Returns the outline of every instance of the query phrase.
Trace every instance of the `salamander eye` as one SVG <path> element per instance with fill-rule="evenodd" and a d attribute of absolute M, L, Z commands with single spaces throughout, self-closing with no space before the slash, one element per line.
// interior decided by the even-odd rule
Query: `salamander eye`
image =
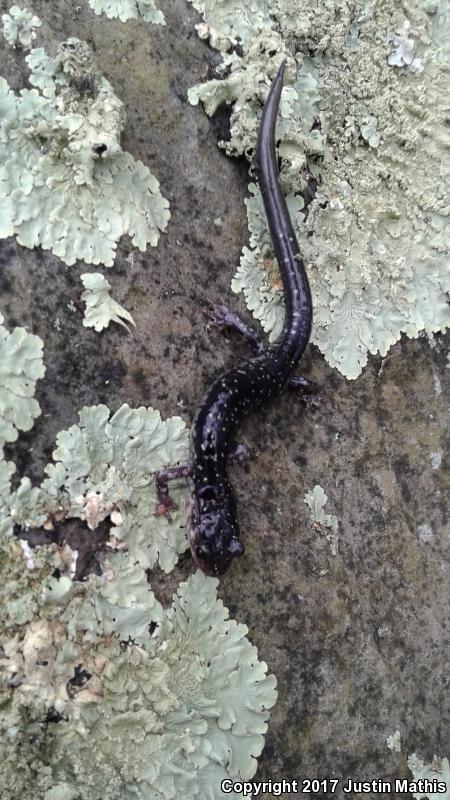
<path fill-rule="evenodd" d="M 240 540 L 236 538 L 232 538 L 229 545 L 229 552 L 233 557 L 242 555 L 245 551 L 245 548 L 243 544 Z"/>
<path fill-rule="evenodd" d="M 204 560 L 207 560 L 211 558 L 211 551 L 207 544 L 203 543 L 196 546 L 195 550 L 196 554 L 197 557 Z"/>

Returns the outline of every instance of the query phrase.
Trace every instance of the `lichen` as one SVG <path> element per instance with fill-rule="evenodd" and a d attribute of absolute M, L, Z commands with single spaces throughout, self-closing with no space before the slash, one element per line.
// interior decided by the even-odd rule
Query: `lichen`
<path fill-rule="evenodd" d="M 52 462 L 45 469 L 46 477 L 39 487 L 32 487 L 28 478 L 22 478 L 17 490 L 7 499 L 12 521 L 26 530 L 31 527 L 51 527 L 53 520 L 76 518 L 86 521 L 93 512 L 93 496 L 96 497 L 96 520 L 109 519 L 112 524 L 111 534 L 123 542 L 137 564 L 145 570 L 158 564 L 166 573 L 172 569 L 181 553 L 186 549 L 184 502 L 186 494 L 184 480 L 175 484 L 171 493 L 179 508 L 173 512 L 172 521 L 154 515 L 156 500 L 153 475 L 158 469 L 186 461 L 188 456 L 188 432 L 183 421 L 177 416 L 163 421 L 158 411 L 151 408 L 132 409 L 125 403 L 111 418 L 109 409 L 104 405 L 85 407 L 79 412 L 80 423 L 58 434 Z"/>
<path fill-rule="evenodd" d="M 215 796 L 223 777 L 250 778 L 256 769 L 256 758 L 263 748 L 263 734 L 267 728 L 268 709 L 275 703 L 275 679 L 267 674 L 266 664 L 258 662 L 256 651 L 245 638 L 246 627 L 229 620 L 227 611 L 216 597 L 217 581 L 197 573 L 179 588 L 156 633 L 140 647 L 132 645 L 122 649 L 116 642 L 104 650 L 105 665 L 102 678 L 102 702 L 80 705 L 78 719 L 70 725 L 62 724 L 53 764 L 57 783 L 77 785 L 81 800 L 144 798 L 171 798 L 177 796 L 205 798 Z"/>
<path fill-rule="evenodd" d="M 429 455 L 430 460 L 431 464 L 433 470 L 439 469 L 441 466 L 444 454 L 442 449 L 435 450 L 437 451 L 432 451 Z"/>
<path fill-rule="evenodd" d="M 40 407 L 34 396 L 37 380 L 44 376 L 45 370 L 43 363 L 43 342 L 39 337 L 29 333 L 23 327 L 15 327 L 11 333 L 2 325 L 4 320 L 0 313 L 0 453 L 6 442 L 14 442 L 18 436 L 18 431 L 29 431 L 40 413 Z"/>
<path fill-rule="evenodd" d="M 276 683 L 246 637 L 247 628 L 234 622 L 216 595 L 218 581 L 197 573 L 179 587 L 167 611 L 156 601 L 143 573 L 125 552 L 116 553 L 115 576 L 91 576 L 83 583 L 72 582 L 65 574 L 67 555 L 55 545 L 34 549 L 34 567 L 28 570 L 20 546 L 11 539 L 0 542 L 1 592 L 8 601 L 8 614 L 0 620 L 2 655 L 0 662 L 0 715 L 2 771 L 0 789 L 11 800 L 39 796 L 48 799 L 75 797 L 79 800 L 130 800 L 136 797 L 153 800 L 180 796 L 205 800 L 216 795 L 222 778 L 248 779 L 255 773 L 256 759 L 263 747 L 269 711 L 276 699 Z"/>
<path fill-rule="evenodd" d="M 226 51 L 233 45 L 240 43 L 245 47 L 249 45 L 257 32 L 263 28 L 272 28 L 272 12 L 273 6 L 266 0 L 260 0 L 256 2 L 242 2 L 242 0 L 220 0 L 219 4 L 216 0 L 191 0 L 193 7 L 204 16 L 206 24 L 212 33 L 219 35 L 219 40 L 213 36 L 210 45 L 215 46 L 220 43 L 219 49 Z M 206 31 L 200 31 L 201 35 Z"/>
<path fill-rule="evenodd" d="M 127 233 L 135 246 L 144 251 L 148 245 L 155 246 L 169 219 L 168 203 L 161 195 L 158 182 L 146 166 L 121 149 L 120 138 L 125 122 L 124 108 L 108 81 L 99 73 L 88 46 L 77 39 L 72 38 L 61 44 L 55 57 L 51 57 L 41 48 L 33 49 L 26 58 L 30 71 L 30 81 L 36 88 L 15 94 L 4 79 L 0 77 L 0 237 L 16 235 L 19 243 L 31 248 L 39 245 L 50 250 L 71 266 L 78 259 L 94 264 L 112 266 L 119 238 Z"/>
<path fill-rule="evenodd" d="M 435 757 L 431 764 L 426 764 L 414 753 L 408 757 L 408 766 L 412 773 L 414 782 L 421 781 L 439 781 L 445 783 L 447 788 L 445 792 L 421 792 L 413 793 L 413 797 L 417 800 L 424 797 L 430 800 L 450 800 L 450 766 L 448 758 L 444 758 L 440 759 Z"/>
<path fill-rule="evenodd" d="M 221 102 L 232 103 L 230 141 L 221 143 L 228 153 L 252 158 L 262 106 L 282 57 L 288 61 L 277 130 L 284 191 L 302 194 L 307 207 L 294 220 L 313 291 L 314 319 L 313 339 L 329 362 L 349 378 L 358 377 L 370 353 L 385 354 L 402 333 L 414 338 L 422 329 L 430 333 L 446 328 L 450 319 L 446 296 L 449 286 L 447 218 L 448 213 L 446 151 L 446 76 L 444 64 L 449 42 L 449 18 L 442 2 L 424 7 L 417 0 L 401 11 L 394 1 L 339 3 L 333 0 L 316 8 L 286 0 L 273 7 L 271 21 L 268 26 L 265 1 L 241 5 L 233 26 L 233 38 L 241 38 L 242 51 L 225 54 L 218 78 L 189 90 L 190 102 L 202 100 L 208 113 L 213 113 Z M 252 248 L 245 248 L 233 287 L 250 299 L 253 313 L 275 337 L 282 325 L 284 303 L 275 264 L 270 282 L 264 273 L 265 264 L 274 260 L 260 200 L 254 197 L 247 203 Z M 222 4 L 204 3 L 205 21 L 218 37 L 227 32 L 228 19 Z M 252 9 L 250 32 L 243 16 Z"/>
<path fill-rule="evenodd" d="M 11 492 L 11 480 L 15 470 L 15 464 L 11 462 L 7 462 L 2 456 L 0 459 L 0 537 L 3 536 L 11 535 L 13 531 L 13 523 L 9 511 L 9 507 Z"/>
<path fill-rule="evenodd" d="M 172 523 L 155 516 L 154 470 L 187 459 L 188 435 L 183 421 L 176 416 L 164 422 L 156 410 L 123 406 L 113 416 L 105 405 L 81 409 L 80 424 L 58 434 L 56 448 L 40 487 L 24 476 L 14 491 L 10 482 L 16 466 L 0 459 L 0 759 L 0 795 L 12 800 L 118 800 L 172 800 L 176 795 L 199 800 L 212 800 L 223 778 L 247 779 L 253 776 L 264 742 L 269 710 L 276 700 L 275 681 L 246 637 L 247 628 L 231 620 L 216 593 L 218 581 L 198 572 L 178 588 L 171 607 L 164 609 L 150 587 L 147 570 L 158 562 L 168 572 L 186 547 L 185 512 L 174 510 Z M 29 529 L 43 528 L 49 538 L 56 524 L 64 541 L 64 526 L 76 520 L 95 537 L 98 526 L 108 524 L 107 537 L 97 541 L 96 560 L 99 574 L 82 575 L 83 580 L 75 580 L 77 554 L 67 543 L 29 547 Z M 185 487 L 175 488 L 174 497 L 181 501 L 186 495 Z"/>
<path fill-rule="evenodd" d="M 80 276 L 86 291 L 81 294 L 81 300 L 85 303 L 86 308 L 82 324 L 86 327 L 92 327 L 98 332 L 106 328 L 111 322 L 115 322 L 130 330 L 125 322 L 135 325 L 132 315 L 110 296 L 111 286 L 101 273 L 85 273 Z"/>
<path fill-rule="evenodd" d="M 311 511 L 311 518 L 316 525 L 325 532 L 328 542 L 329 540 L 332 555 L 336 556 L 338 551 L 338 520 L 336 516 L 324 512 L 324 507 L 328 500 L 328 498 L 323 489 L 320 485 L 315 485 L 312 490 L 305 495 L 304 501 Z"/>
<path fill-rule="evenodd" d="M 282 180 L 283 186 L 291 191 L 298 190 L 304 186 L 304 172 L 307 155 L 321 156 L 323 151 L 323 136 L 317 129 L 311 131 L 315 118 L 319 113 L 316 71 L 311 59 L 307 59 L 298 66 L 288 49 L 286 43 L 278 32 L 265 29 L 256 36 L 241 58 L 233 54 L 223 56 L 224 62 L 219 72 L 227 73 L 221 78 L 197 85 L 188 90 L 188 98 L 192 105 L 202 101 L 208 114 L 213 114 L 222 103 L 233 104 L 230 123 L 230 139 L 219 143 L 230 155 L 244 154 L 251 160 L 253 155 L 262 107 L 269 91 L 270 85 L 283 59 L 287 60 L 286 83 L 282 95 L 277 133 L 281 141 L 279 153 L 283 155 Z"/>
<path fill-rule="evenodd" d="M 424 544 L 428 544 L 429 542 L 433 540 L 433 531 L 431 525 L 424 523 L 417 526 L 417 530 L 420 541 Z"/>
<path fill-rule="evenodd" d="M 393 734 L 387 737 L 386 741 L 388 748 L 394 752 L 401 752 L 401 740 L 400 731 L 396 730 Z"/>
<path fill-rule="evenodd" d="M 103 13 L 110 18 L 118 18 L 124 22 L 130 19 L 141 19 L 146 22 L 157 24 L 166 25 L 163 13 L 156 7 L 154 0 L 89 0 L 89 5 L 97 15 Z"/>
<path fill-rule="evenodd" d="M 41 20 L 26 9 L 22 9 L 15 5 L 11 5 L 8 13 L 2 15 L 2 28 L 4 37 L 9 44 L 15 47 L 20 47 L 26 50 L 31 49 L 33 41 L 37 38 L 35 29 L 41 26 Z"/>
<path fill-rule="evenodd" d="M 80 424 L 58 434 L 56 448 L 42 484 L 34 487 L 26 477 L 13 492 L 10 482 L 15 466 L 0 459 L 0 689 L 0 795 L 16 800 L 130 800 L 171 800 L 176 796 L 204 800 L 217 796 L 222 778 L 248 779 L 253 776 L 263 746 L 269 712 L 276 699 L 276 682 L 247 639 L 247 628 L 233 621 L 216 594 L 218 581 L 198 572 L 178 587 L 171 607 L 164 609 L 150 587 L 147 569 L 157 563 L 168 572 L 186 546 L 184 512 L 175 510 L 172 524 L 154 516 L 155 497 L 152 474 L 157 469 L 186 459 L 188 434 L 180 418 L 163 421 L 156 410 L 123 406 L 112 416 L 105 405 L 80 410 Z M 76 521 L 95 536 L 99 525 L 109 523 L 108 539 L 98 540 L 96 557 L 99 574 L 83 575 L 75 581 L 76 554 L 67 543 L 30 547 L 27 537 L 30 528 L 44 528 L 48 537 L 57 523 L 60 534 L 69 520 Z M 185 488 L 174 491 L 180 501 L 186 495 Z"/>
<path fill-rule="evenodd" d="M 411 26 L 409 21 L 405 21 L 402 29 L 391 33 L 388 38 L 389 43 L 391 50 L 387 58 L 387 62 L 390 66 L 394 66 L 400 68 L 406 68 L 412 72 L 422 71 L 423 67 L 421 60 L 415 53 L 417 44 L 413 36 L 409 39 L 409 35 Z"/>

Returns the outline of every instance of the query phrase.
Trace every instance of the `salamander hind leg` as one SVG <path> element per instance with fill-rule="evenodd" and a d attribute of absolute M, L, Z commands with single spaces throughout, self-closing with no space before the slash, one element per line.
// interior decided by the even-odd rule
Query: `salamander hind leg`
<path fill-rule="evenodd" d="M 261 354 L 264 350 L 264 346 L 254 330 L 235 313 L 230 310 L 226 305 L 209 303 L 204 307 L 203 312 L 212 324 L 220 330 L 233 330 L 243 336 L 251 345 L 257 355 Z"/>
<path fill-rule="evenodd" d="M 251 458 L 254 456 L 254 452 L 244 443 L 232 441 L 229 448 L 228 455 L 228 462 L 232 464 L 239 463 Z"/>
<path fill-rule="evenodd" d="M 297 375 L 289 378 L 288 385 L 299 392 L 302 401 L 307 408 L 314 408 L 319 406 L 320 402 L 320 398 L 318 392 L 318 387 L 317 383 L 308 379 L 301 375 Z"/>
<path fill-rule="evenodd" d="M 192 468 L 188 465 L 159 470 L 155 474 L 156 495 L 157 499 L 154 515 L 158 517 L 164 515 L 169 522 L 172 521 L 170 512 L 178 509 L 178 507 L 174 500 L 170 497 L 168 485 L 169 481 L 181 478 L 188 478 L 192 472 Z"/>

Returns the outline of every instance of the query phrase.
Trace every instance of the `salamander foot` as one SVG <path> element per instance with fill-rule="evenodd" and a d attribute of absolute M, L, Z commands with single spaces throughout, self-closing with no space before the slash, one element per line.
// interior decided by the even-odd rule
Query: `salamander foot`
<path fill-rule="evenodd" d="M 263 344 L 251 327 L 225 305 L 212 303 L 208 301 L 202 311 L 212 324 L 220 330 L 234 330 L 248 340 L 257 355 L 261 354 L 264 350 Z"/>
<path fill-rule="evenodd" d="M 251 458 L 254 454 L 250 448 L 244 443 L 232 442 L 228 454 L 228 459 L 229 463 L 240 463 L 246 460 Z"/>
<path fill-rule="evenodd" d="M 306 394 L 302 394 L 300 399 L 306 408 L 312 410 L 320 406 L 320 396 L 317 394 L 310 394 L 304 393 Z"/>
<path fill-rule="evenodd" d="M 178 509 L 178 506 L 168 493 L 165 498 L 158 499 L 155 508 L 154 516 L 158 517 L 161 516 L 165 516 L 168 521 L 172 523 L 172 517 L 170 512 Z"/>
<path fill-rule="evenodd" d="M 156 517 L 165 516 L 168 521 L 172 523 L 172 518 L 170 512 L 178 509 L 178 505 L 170 496 L 168 486 L 168 482 L 179 478 L 186 478 L 190 476 L 192 471 L 191 466 L 181 466 L 177 467 L 159 470 L 155 475 L 156 494 L 157 500 L 154 514 Z"/>
<path fill-rule="evenodd" d="M 318 387 L 317 383 L 308 379 L 301 375 L 297 375 L 290 378 L 288 384 L 290 387 L 296 389 L 300 394 L 301 399 L 306 408 L 313 409 L 320 405 L 320 398 L 318 392 Z"/>

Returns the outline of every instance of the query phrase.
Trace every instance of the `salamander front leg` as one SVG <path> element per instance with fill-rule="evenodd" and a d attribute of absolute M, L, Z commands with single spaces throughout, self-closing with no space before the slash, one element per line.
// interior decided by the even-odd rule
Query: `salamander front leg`
<path fill-rule="evenodd" d="M 253 454 L 249 447 L 245 443 L 241 443 L 233 441 L 230 446 L 228 453 L 228 461 L 232 464 L 236 463 L 240 463 L 252 457 Z"/>
<path fill-rule="evenodd" d="M 219 304 L 210 303 L 202 310 L 211 323 L 220 330 L 224 330 L 229 329 L 237 332 L 247 339 L 257 355 L 261 354 L 264 350 L 263 344 L 253 329 L 236 314 L 230 310 L 227 306 Z"/>
<path fill-rule="evenodd" d="M 187 478 L 192 474 L 192 470 L 191 466 L 186 465 L 177 467 L 159 470 L 155 475 L 155 480 L 157 501 L 155 509 L 155 516 L 159 516 L 163 515 L 171 522 L 171 518 L 170 511 L 178 508 L 177 504 L 170 496 L 168 486 L 169 481 L 181 478 Z"/>
<path fill-rule="evenodd" d="M 301 375 L 291 376 L 288 382 L 289 387 L 296 389 L 300 393 L 302 401 L 307 408 L 313 408 L 318 406 L 319 404 L 318 386 L 316 382 L 310 380 Z"/>

